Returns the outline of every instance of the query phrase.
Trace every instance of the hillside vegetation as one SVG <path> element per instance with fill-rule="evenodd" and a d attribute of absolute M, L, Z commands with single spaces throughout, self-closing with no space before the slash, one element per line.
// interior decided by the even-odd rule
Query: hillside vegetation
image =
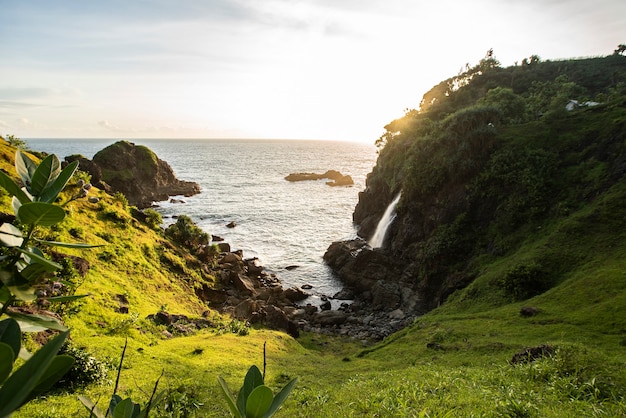
<path fill-rule="evenodd" d="M 430 299 L 429 311 L 407 328 L 370 347 L 345 338 L 303 333 L 297 340 L 282 332 L 250 327 L 220 315 L 195 297 L 194 288 L 219 283 L 219 275 L 202 266 L 207 263 L 170 239 L 120 195 L 110 196 L 92 188 L 91 195 L 101 199 L 95 204 L 81 198 L 67 206 L 68 215 L 60 226 L 42 232 L 48 240 L 105 244 L 104 248 L 67 252 L 90 263 L 84 277 L 77 272 L 63 272 L 77 294 L 90 294 L 88 298 L 55 309 L 71 329 L 72 343 L 106 366 L 117 364 L 126 338 L 129 346 L 121 375 L 120 393 L 145 402 L 162 372 L 160 387 L 168 391 L 153 416 L 172 417 L 221 417 L 230 414 L 217 386 L 217 375 L 223 376 L 231 388 L 238 388 L 250 364 L 262 366 L 264 345 L 267 353 L 267 384 L 275 391 L 296 376 L 300 380 L 277 417 L 413 417 L 500 416 L 513 417 L 626 416 L 626 232 L 626 57 L 620 56 L 544 63 L 533 56 L 520 66 L 501 68 L 490 53 L 478 65 L 439 84 L 424 96 L 420 108 L 389 124 L 380 142 L 380 156 L 354 214 L 365 237 L 396 193 L 403 191 L 386 250 L 404 264 L 411 279 Z M 89 416 L 76 397 L 81 393 L 107 404 L 116 372 L 108 366 L 106 379 L 75 387 L 64 387 L 23 407 L 15 417 L 52 417 Z M 162 311 L 210 321 L 211 326 L 191 332 L 178 332 L 147 317 Z M 14 175 L 15 146 L 0 140 L 0 169 Z M 599 104 L 567 111 L 564 106 L 572 99 Z M 0 191 L 2 212 L 11 213 L 9 196 Z M 541 347 L 512 362 L 513 356 L 530 347 Z M 520 315 L 521 307 L 532 307 L 531 316 Z M 27 344 L 34 350 L 38 340 L 32 337 Z"/>

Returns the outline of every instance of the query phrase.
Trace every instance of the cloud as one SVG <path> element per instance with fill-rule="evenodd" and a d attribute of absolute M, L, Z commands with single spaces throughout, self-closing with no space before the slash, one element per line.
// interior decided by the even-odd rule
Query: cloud
<path fill-rule="evenodd" d="M 32 103 L 28 103 L 13 101 L 0 101 L 0 108 L 10 109 L 13 108 L 28 108 L 39 107 L 40 105 Z"/>
<path fill-rule="evenodd" d="M 121 128 L 118 125 L 112 124 L 107 120 L 102 120 L 97 122 L 99 126 L 108 130 L 116 132 L 121 132 L 125 130 Z"/>
<path fill-rule="evenodd" d="M 38 87 L 0 87 L 0 96 L 7 100 L 18 100 L 48 97 L 54 94 L 53 89 Z"/>

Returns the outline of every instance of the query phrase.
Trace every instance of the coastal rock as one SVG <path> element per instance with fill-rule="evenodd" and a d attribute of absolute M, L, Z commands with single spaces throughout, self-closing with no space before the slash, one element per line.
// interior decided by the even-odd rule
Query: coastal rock
<path fill-rule="evenodd" d="M 80 170 L 88 173 L 91 177 L 91 183 L 96 187 L 108 193 L 112 193 L 114 192 L 108 184 L 103 182 L 102 170 L 100 166 L 92 161 L 83 156 L 78 154 L 73 154 L 75 155 L 67 156 L 64 158 L 66 165 L 74 161 L 78 161 Z"/>
<path fill-rule="evenodd" d="M 292 287 L 285 290 L 284 294 L 286 298 L 293 302 L 297 302 L 306 299 L 309 295 L 300 288 Z"/>
<path fill-rule="evenodd" d="M 292 182 L 315 180 L 328 179 L 333 181 L 326 182 L 327 185 L 332 186 L 349 186 L 354 184 L 353 179 L 348 175 L 344 175 L 338 171 L 334 170 L 329 170 L 322 174 L 312 173 L 292 173 L 285 177 L 285 180 Z"/>
<path fill-rule="evenodd" d="M 339 311 L 327 310 L 315 314 L 314 318 L 314 322 L 320 325 L 325 326 L 341 325 L 341 324 L 345 323 L 349 316 L 345 312 Z"/>
<path fill-rule="evenodd" d="M 333 295 L 333 299 L 340 300 L 350 300 L 354 299 L 355 295 L 353 290 L 349 288 L 343 288 L 343 289 Z"/>
<path fill-rule="evenodd" d="M 231 251 L 231 247 L 229 243 L 221 242 L 219 242 L 216 244 L 220 252 L 229 252 Z"/>
<path fill-rule="evenodd" d="M 118 141 L 95 154 L 92 161 L 78 155 L 64 158 L 67 163 L 78 159 L 80 169 L 89 173 L 92 177 L 92 183 L 97 187 L 110 193 L 120 192 L 126 196 L 129 204 L 141 208 L 147 208 L 155 201 L 165 201 L 171 196 L 183 195 L 188 196 L 199 193 L 200 188 L 197 183 L 178 180 L 167 162 L 159 159 L 151 150 L 144 146 L 136 145 L 127 141 Z"/>

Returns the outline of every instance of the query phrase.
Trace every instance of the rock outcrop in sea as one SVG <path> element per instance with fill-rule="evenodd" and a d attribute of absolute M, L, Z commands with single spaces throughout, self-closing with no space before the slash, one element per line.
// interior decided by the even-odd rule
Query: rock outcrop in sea
<path fill-rule="evenodd" d="M 183 195 L 190 196 L 200 192 L 200 186 L 194 182 L 178 180 L 168 163 L 160 159 L 149 148 L 126 141 L 118 141 L 95 154 L 92 160 L 79 155 L 64 157 L 67 163 L 78 160 L 80 169 L 89 173 L 95 186 L 110 193 L 120 192 L 125 195 L 130 205 L 145 208 L 151 206 L 153 202 L 166 200 L 171 196 Z"/>
<path fill-rule="evenodd" d="M 327 179 L 332 180 L 325 183 L 328 185 L 331 186 L 350 186 L 354 184 L 353 178 L 349 175 L 344 175 L 338 171 L 334 170 L 329 170 L 322 174 L 312 173 L 292 173 L 285 177 L 285 180 L 292 182 L 305 181 Z"/>

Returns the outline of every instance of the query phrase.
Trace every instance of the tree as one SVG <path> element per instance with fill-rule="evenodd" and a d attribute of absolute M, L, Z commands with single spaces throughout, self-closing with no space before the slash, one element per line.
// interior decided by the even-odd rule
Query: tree
<path fill-rule="evenodd" d="M 619 44 L 617 48 L 614 52 L 614 55 L 623 55 L 626 51 L 626 44 Z"/>
<path fill-rule="evenodd" d="M 6 137 L 6 141 L 11 145 L 19 149 L 23 150 L 27 150 L 27 146 L 26 141 L 16 137 L 15 135 L 7 135 Z"/>
<path fill-rule="evenodd" d="M 507 123 L 514 123 L 523 121 L 526 106 L 525 100 L 521 96 L 514 93 L 511 88 L 497 87 L 488 91 L 484 98 L 479 101 L 482 104 L 496 107 L 501 110 L 503 121 Z"/>

